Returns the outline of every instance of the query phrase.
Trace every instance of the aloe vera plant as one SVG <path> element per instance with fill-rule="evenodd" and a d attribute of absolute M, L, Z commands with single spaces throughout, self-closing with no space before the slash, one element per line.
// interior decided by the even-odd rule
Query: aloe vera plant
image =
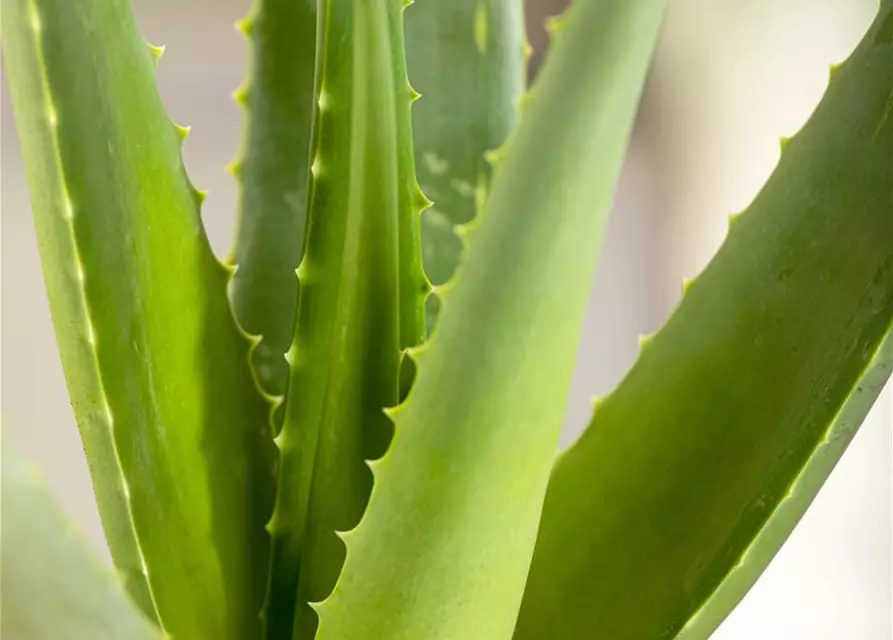
<path fill-rule="evenodd" d="M 707 638 L 751 586 L 798 521 L 860 424 L 893 367 L 893 0 L 882 0 L 875 21 L 849 60 L 834 68 L 826 94 L 801 132 L 785 143 L 778 167 L 747 210 L 731 219 L 728 238 L 661 331 L 643 342 L 639 360 L 613 393 L 596 404 L 591 424 L 578 443 L 557 458 L 555 453 L 589 289 L 619 170 L 665 8 L 664 0 L 580 0 L 551 26 L 552 48 L 534 86 L 525 89 L 526 48 L 519 1 L 422 0 L 407 9 L 401 0 L 260 0 L 240 27 L 252 43 L 252 76 L 236 97 L 246 108 L 247 136 L 233 172 L 242 184 L 241 213 L 231 258 L 223 265 L 213 256 L 199 217 L 203 194 L 188 181 L 179 150 L 188 131 L 168 120 L 152 74 L 163 50 L 141 40 L 128 0 L 2 0 L 4 61 L 28 173 L 44 275 L 59 348 L 109 547 L 126 597 L 72 539 L 51 533 L 61 520 L 18 460 L 4 448 L 3 502 L 16 508 L 14 539 L 36 530 L 42 557 L 3 555 L 3 630 L 12 638 L 351 639 Z"/>

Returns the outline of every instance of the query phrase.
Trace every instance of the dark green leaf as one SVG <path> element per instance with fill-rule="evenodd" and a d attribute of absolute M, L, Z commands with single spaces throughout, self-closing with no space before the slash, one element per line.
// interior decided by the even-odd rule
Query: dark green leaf
<path fill-rule="evenodd" d="M 113 554 L 144 607 L 144 568 L 160 624 L 168 634 L 181 639 L 258 637 L 270 538 L 263 529 L 272 508 L 273 447 L 268 426 L 268 405 L 259 395 L 248 364 L 248 342 L 234 323 L 226 294 L 229 273 L 212 255 L 198 215 L 201 194 L 188 183 L 179 152 L 186 130 L 174 128 L 164 112 L 153 78 L 154 54 L 139 35 L 128 0 L 3 0 L 3 41 L 6 68 L 21 137 L 51 308 L 65 371 Z"/>
<path fill-rule="evenodd" d="M 647 640 L 661 638 L 705 639 L 751 586 L 798 521 L 848 443 L 893 367 L 893 126 L 893 42 L 882 35 L 893 19 L 893 5 L 886 1 L 878 19 L 853 56 L 834 74 L 826 95 L 803 130 L 787 144 L 777 169 L 750 207 L 732 222 L 727 241 L 702 275 L 689 288 L 669 323 L 645 346 L 637 363 L 616 391 L 598 404 L 590 426 L 577 445 L 561 457 L 552 476 L 516 638 L 535 640 L 545 637 Z"/>
<path fill-rule="evenodd" d="M 281 450 L 280 485 L 275 514 L 270 526 L 273 537 L 272 573 L 267 613 L 269 638 L 285 638 L 299 638 L 313 638 L 317 617 L 305 603 L 325 599 L 334 585 L 343 563 L 344 547 L 335 532 L 355 527 L 365 507 L 372 481 L 365 460 L 382 455 L 390 438 L 391 426 L 381 409 L 399 402 L 401 349 L 418 343 L 424 332 L 423 300 L 428 287 L 422 272 L 418 244 L 418 215 L 425 202 L 416 185 L 413 168 L 409 109 L 411 96 L 402 59 L 401 0 L 373 3 L 362 0 L 329 0 L 320 5 L 319 59 L 308 233 L 305 254 L 298 272 L 301 290 L 294 343 L 289 353 L 291 371 L 283 429 L 277 440 Z"/>
<path fill-rule="evenodd" d="M 251 43 L 253 55 L 252 73 L 247 86 L 235 94 L 247 112 L 247 130 L 243 158 L 234 164 L 235 173 L 243 187 L 239 223 L 231 260 L 239 268 L 233 280 L 232 296 L 236 316 L 246 331 L 263 337 L 251 356 L 262 387 L 271 394 L 284 395 L 289 370 L 284 355 L 292 340 L 298 286 L 295 274 L 302 251 L 306 210 L 310 132 L 312 119 L 316 18 L 316 9 L 314 0 L 257 0 L 256 8 L 239 26 Z"/>

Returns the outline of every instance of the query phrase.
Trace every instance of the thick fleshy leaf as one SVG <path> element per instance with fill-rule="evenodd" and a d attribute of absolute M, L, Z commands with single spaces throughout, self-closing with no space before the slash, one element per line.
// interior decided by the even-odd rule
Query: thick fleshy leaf
<path fill-rule="evenodd" d="M 123 585 L 112 572 L 102 567 L 91 554 L 80 534 L 53 501 L 40 480 L 40 470 L 21 459 L 5 441 L 2 447 L 2 510 L 3 532 L 0 571 L 3 588 L 0 592 L 1 615 L 0 634 L 10 640 L 92 640 L 103 638 L 119 638 L 131 640 L 161 640 L 162 634 L 128 600 Z"/>
<path fill-rule="evenodd" d="M 343 563 L 344 547 L 335 532 L 355 527 L 365 507 L 373 478 L 364 460 L 382 455 L 390 438 L 391 426 L 382 409 L 399 401 L 402 348 L 419 343 L 424 331 L 423 301 L 428 287 L 422 272 L 418 240 L 418 216 L 424 201 L 416 185 L 413 168 L 410 123 L 411 92 L 402 60 L 402 0 L 370 3 L 365 0 L 329 0 L 319 5 L 319 68 L 306 253 L 298 270 L 301 289 L 294 343 L 288 354 L 291 368 L 284 424 L 277 440 L 281 451 L 280 488 L 270 530 L 274 539 L 267 618 L 269 638 L 314 638 L 317 616 L 305 603 L 324 599 L 332 590 Z"/>
<path fill-rule="evenodd" d="M 284 395 L 289 370 L 284 355 L 292 340 L 298 287 L 295 272 L 301 257 L 306 210 L 310 132 L 312 119 L 316 21 L 316 3 L 311 0 L 256 0 L 256 8 L 238 26 L 250 41 L 253 58 L 251 76 L 245 87 L 236 92 L 236 99 L 245 106 L 247 128 L 243 157 L 233 164 L 234 173 L 242 185 L 241 209 L 231 262 L 239 266 L 231 287 L 235 315 L 246 331 L 263 337 L 251 355 L 261 386 L 270 394 Z"/>
<path fill-rule="evenodd" d="M 3 42 L 6 70 L 22 142 L 47 289 L 64 368 L 114 558 L 139 601 L 146 607 L 144 568 L 160 625 L 176 638 L 244 638 L 258 635 L 270 538 L 263 529 L 272 507 L 272 471 L 275 452 L 267 424 L 269 408 L 258 392 L 248 364 L 248 343 L 234 322 L 225 291 L 230 273 L 214 258 L 200 222 L 200 194 L 188 183 L 179 152 L 186 130 L 174 127 L 166 116 L 154 83 L 153 66 L 158 50 L 149 48 L 139 35 L 128 0 L 3 0 Z"/>
<path fill-rule="evenodd" d="M 787 537 L 842 454 L 893 367 L 893 117 L 893 5 L 885 1 L 878 19 L 852 57 L 833 73 L 828 91 L 802 132 L 784 144 L 780 163 L 749 209 L 732 219 L 728 239 L 703 274 L 687 287 L 682 302 L 666 326 L 644 346 L 640 358 L 616 391 L 596 405 L 591 425 L 578 444 L 561 457 L 552 475 L 516 639 L 587 637 L 626 640 L 679 637 L 689 640 L 707 638 L 754 582 Z"/>
<path fill-rule="evenodd" d="M 411 83 L 425 97 L 414 106 L 412 117 L 415 155 L 421 188 L 435 204 L 422 215 L 422 235 L 424 266 L 429 279 L 437 286 L 444 283 L 455 273 L 463 244 L 453 229 L 474 219 L 486 198 L 491 178 L 491 167 L 484 154 L 503 146 L 514 124 L 525 85 L 526 62 L 522 0 L 417 0 L 405 13 L 407 58 Z M 434 323 L 433 297 L 429 309 L 429 323 Z"/>
<path fill-rule="evenodd" d="M 51 307 L 57 339 L 75 414 L 82 438 L 107 541 L 116 566 L 130 594 L 148 616 L 155 618 L 155 614 L 132 528 L 111 431 L 108 424 L 105 399 L 92 347 L 86 337 L 89 331 L 86 316 L 86 303 L 78 278 L 78 263 L 70 225 L 63 216 L 67 206 L 56 155 L 48 93 L 41 79 L 43 56 L 39 43 L 42 25 L 36 6 L 26 0 L 3 0 L 2 32 L 5 68 L 17 116 L 17 122 L 24 144 L 23 153 L 28 166 L 35 223 L 44 263 L 43 276 Z"/>
<path fill-rule="evenodd" d="M 454 284 L 444 295 L 440 325 L 427 345 L 414 352 L 418 375 L 406 402 L 392 412 L 396 432 L 389 452 L 373 465 L 375 482 L 367 510 L 359 526 L 343 536 L 347 546 L 346 564 L 332 595 L 317 607 L 320 617 L 319 638 L 345 640 L 365 638 L 485 638 L 492 640 L 511 637 L 534 544 L 541 505 L 561 425 L 593 269 L 631 126 L 664 8 L 662 0 L 614 1 L 580 0 L 558 38 L 497 174 L 486 210 L 468 237 L 467 257 Z"/>

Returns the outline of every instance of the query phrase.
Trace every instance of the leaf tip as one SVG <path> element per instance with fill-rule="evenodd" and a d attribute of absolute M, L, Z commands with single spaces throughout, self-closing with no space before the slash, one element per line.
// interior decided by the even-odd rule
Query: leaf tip
<path fill-rule="evenodd" d="M 324 169 L 319 153 L 315 155 L 310 167 L 310 172 L 314 180 L 318 180 L 322 177 Z"/>
<path fill-rule="evenodd" d="M 420 357 L 428 350 L 428 345 L 427 341 L 422 343 L 405 349 L 404 351 L 404 355 L 409 358 L 418 363 Z"/>
<path fill-rule="evenodd" d="M 295 270 L 295 273 L 299 283 L 306 285 L 311 279 L 311 270 L 306 258 L 301 260 L 300 264 L 298 266 Z"/>
<path fill-rule="evenodd" d="M 738 213 L 733 213 L 728 215 L 728 227 L 730 231 L 738 222 L 743 214 L 743 211 Z"/>
<path fill-rule="evenodd" d="M 241 160 L 234 160 L 227 165 L 226 170 L 232 176 L 237 179 L 241 179 L 242 175 L 242 168 L 243 166 Z"/>
<path fill-rule="evenodd" d="M 190 134 L 191 130 L 191 125 L 181 125 L 174 123 L 174 129 L 181 143 L 185 141 Z"/>
<path fill-rule="evenodd" d="M 280 452 L 284 452 L 286 450 L 289 441 L 287 435 L 289 430 L 285 429 L 281 429 L 279 433 L 271 439 Z M 270 525 L 276 528 L 274 521 L 276 521 L 276 515 L 275 512 L 271 520 Z"/>
<path fill-rule="evenodd" d="M 147 42 L 146 44 L 148 48 L 153 65 L 157 67 L 159 61 L 163 56 L 166 49 L 165 45 L 161 45 L 157 46 Z"/>
<path fill-rule="evenodd" d="M 434 203 L 427 196 L 418 184 L 417 182 L 412 194 L 412 201 L 414 210 L 419 214 L 430 208 Z"/>
<path fill-rule="evenodd" d="M 489 163 L 494 170 L 503 161 L 504 153 L 501 146 L 500 148 L 495 149 L 487 151 L 483 154 L 485 161 Z"/>
<path fill-rule="evenodd" d="M 192 192 L 194 203 L 195 201 L 196 206 L 201 207 L 207 198 L 208 194 L 208 190 L 192 187 Z"/>
<path fill-rule="evenodd" d="M 236 21 L 235 24 L 235 28 L 245 36 L 250 38 L 253 34 L 255 26 L 255 22 L 254 18 L 250 16 L 246 16 L 246 17 Z"/>
<path fill-rule="evenodd" d="M 534 49 L 530 42 L 525 38 L 522 44 L 522 58 L 525 66 L 529 63 L 534 53 Z"/>
<path fill-rule="evenodd" d="M 249 95 L 250 91 L 248 85 L 244 85 L 235 89 L 231 94 L 234 101 L 238 104 L 244 106 L 248 106 Z"/>
<path fill-rule="evenodd" d="M 592 396 L 590 400 L 591 411 L 593 414 L 599 410 L 603 405 L 606 398 L 603 396 Z"/>
<path fill-rule="evenodd" d="M 278 510 L 274 510 L 274 511 L 270 518 L 266 523 L 264 527 L 267 533 L 271 536 L 276 536 L 283 530 L 279 523 L 279 515 Z"/>
<path fill-rule="evenodd" d="M 784 153 L 791 141 L 792 137 L 781 136 L 779 142 L 780 150 L 782 154 Z"/>
<path fill-rule="evenodd" d="M 567 11 L 565 13 L 549 17 L 544 21 L 544 26 L 549 36 L 554 39 L 559 32 L 567 25 Z"/>
<path fill-rule="evenodd" d="M 655 334 L 640 334 L 638 337 L 638 350 L 640 355 L 646 352 L 651 346 L 653 342 Z"/>
<path fill-rule="evenodd" d="M 288 364 L 291 369 L 294 369 L 297 363 L 297 346 L 294 341 L 289 348 L 285 353 L 283 357 Z"/>

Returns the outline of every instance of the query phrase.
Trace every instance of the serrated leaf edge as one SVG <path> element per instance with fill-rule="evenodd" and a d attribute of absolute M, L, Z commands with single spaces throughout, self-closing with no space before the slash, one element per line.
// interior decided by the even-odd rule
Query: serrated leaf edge
<path fill-rule="evenodd" d="M 140 562 L 142 574 L 157 623 L 164 635 L 168 637 L 161 619 L 149 577 L 149 571 L 136 529 L 133 514 L 130 489 L 122 469 L 120 457 L 115 438 L 115 421 L 108 398 L 96 349 L 99 338 L 93 323 L 85 287 L 86 275 L 74 226 L 74 219 L 77 214 L 76 208 L 71 198 L 61 154 L 58 130 L 60 117 L 60 112 L 52 97 L 52 89 L 47 75 L 43 39 L 43 24 L 39 8 L 33 0 L 26 0 L 29 22 L 36 60 L 40 71 L 39 81 L 45 101 L 45 129 L 51 142 L 54 168 L 64 208 L 60 213 L 70 234 L 70 243 L 76 262 L 69 267 L 74 271 L 74 280 L 84 314 L 83 320 L 85 329 L 84 339 L 88 344 L 92 359 L 92 366 L 104 409 L 106 425 L 110 433 L 110 442 L 118 472 L 119 493 L 127 510 L 130 527 Z M 146 52 L 154 63 L 158 59 L 157 48 L 147 45 Z"/>
<path fill-rule="evenodd" d="M 467 256 L 469 238 L 479 227 L 484 216 L 482 211 L 478 210 L 477 214 L 468 222 L 453 226 L 453 231 L 462 244 L 458 265 L 452 276 L 444 284 L 434 285 L 426 279 L 431 295 L 436 295 L 441 301 L 441 314 L 456 284 L 460 279 Z M 320 623 L 317 632 L 317 638 L 328 605 L 339 590 L 339 586 L 343 576 L 343 570 L 351 553 L 351 541 L 362 533 L 362 528 L 366 518 L 366 511 L 356 525 L 348 530 L 334 532 L 345 546 L 345 559 L 336 584 L 328 597 L 320 601 L 307 603 L 319 618 Z M 388 464 L 394 441 L 397 435 L 396 419 L 405 409 L 413 394 L 413 386 L 401 402 L 392 407 L 386 407 L 381 409 L 391 422 L 395 434 L 387 450 L 379 458 L 366 460 L 365 463 L 372 475 L 373 481 L 368 504 L 379 485 L 379 469 Z M 535 94 L 535 84 L 519 96 L 518 115 L 506 140 L 501 146 L 484 154 L 485 159 L 491 164 L 494 174 L 491 180 L 491 185 L 501 163 L 501 159 L 510 147 L 516 134 L 520 127 L 524 111 L 520 106 L 532 98 L 531 94 Z M 416 379 L 426 353 L 438 334 L 435 323 L 435 328 L 424 342 L 404 349 L 404 357 L 412 360 L 416 369 Z M 429 200 L 420 187 L 416 184 L 417 193 L 424 199 L 425 209 L 436 204 Z M 524 41 L 526 45 L 521 52 L 526 58 L 529 45 L 525 34 Z M 412 0 L 404 3 L 404 10 L 412 4 Z M 410 85 L 411 94 L 419 95 L 414 91 Z M 410 104 L 416 103 L 414 98 Z"/>

